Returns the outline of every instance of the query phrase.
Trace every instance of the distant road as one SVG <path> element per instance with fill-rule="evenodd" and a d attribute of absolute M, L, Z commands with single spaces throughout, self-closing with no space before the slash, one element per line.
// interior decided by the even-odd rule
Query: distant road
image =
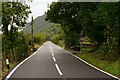
<path fill-rule="evenodd" d="M 68 53 L 67 52 L 56 45 L 50 42 L 45 42 L 41 48 L 39 48 L 39 50 L 33 56 L 18 67 L 13 73 L 10 77 L 9 80 L 117 80 L 91 67 Z"/>

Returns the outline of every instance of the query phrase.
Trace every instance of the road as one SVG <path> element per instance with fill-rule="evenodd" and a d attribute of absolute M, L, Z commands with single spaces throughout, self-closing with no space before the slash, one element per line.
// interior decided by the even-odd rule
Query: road
<path fill-rule="evenodd" d="M 75 57 L 71 55 L 64 50 L 59 47 L 51 42 L 47 42 L 42 45 L 42 46 L 31 58 L 26 61 L 18 68 L 16 70 L 10 77 L 9 80 L 117 80 L 95 69 L 81 61 Z"/>

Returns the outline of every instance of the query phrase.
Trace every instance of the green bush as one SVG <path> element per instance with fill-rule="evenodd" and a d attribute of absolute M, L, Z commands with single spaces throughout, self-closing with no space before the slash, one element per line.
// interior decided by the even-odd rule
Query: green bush
<path fill-rule="evenodd" d="M 55 43 L 55 44 L 59 44 L 59 41 L 62 40 L 62 36 L 59 34 L 60 35 L 56 35 L 51 38 L 51 41 Z"/>

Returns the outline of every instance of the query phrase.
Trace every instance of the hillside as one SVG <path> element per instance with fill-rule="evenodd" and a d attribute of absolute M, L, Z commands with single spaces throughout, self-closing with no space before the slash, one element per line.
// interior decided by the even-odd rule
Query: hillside
<path fill-rule="evenodd" d="M 50 23 L 46 21 L 45 20 L 46 15 L 42 15 L 44 16 L 40 16 L 35 19 L 34 18 L 33 25 L 34 25 L 33 30 L 35 33 L 42 32 L 46 32 L 47 31 L 49 27 L 54 27 L 56 25 L 52 23 Z M 31 31 L 31 22 L 29 23 L 27 23 L 26 28 L 24 30 L 25 33 L 30 33 Z"/>
<path fill-rule="evenodd" d="M 57 27 L 57 25 L 53 23 L 49 23 L 48 21 L 45 21 L 46 13 L 45 15 L 37 17 L 38 18 L 34 19 L 33 24 L 34 25 L 33 29 L 34 33 L 39 33 L 40 32 L 46 34 L 47 38 L 49 39 L 53 37 L 54 35 L 62 33 L 61 32 L 61 31 L 60 27 Z M 27 33 L 31 33 L 31 22 L 29 24 L 28 22 L 25 29 L 24 30 L 25 35 Z"/>

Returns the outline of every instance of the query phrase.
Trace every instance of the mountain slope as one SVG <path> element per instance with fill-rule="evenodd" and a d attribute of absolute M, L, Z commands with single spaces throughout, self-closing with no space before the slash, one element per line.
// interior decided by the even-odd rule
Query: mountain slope
<path fill-rule="evenodd" d="M 45 22 L 46 13 L 45 15 L 37 17 L 38 18 L 34 19 L 33 24 L 34 25 L 33 28 L 33 32 L 35 33 L 42 32 L 46 32 L 47 31 L 49 27 L 55 27 L 55 24 L 47 22 L 46 20 Z M 29 23 L 27 23 L 26 28 L 24 30 L 25 33 L 30 33 L 31 31 L 31 22 Z"/>
<path fill-rule="evenodd" d="M 59 25 L 52 23 L 47 22 L 49 21 L 45 21 L 46 13 L 45 15 L 37 17 L 38 18 L 34 19 L 33 24 L 34 25 L 33 28 L 34 33 L 43 33 L 45 36 L 47 40 L 49 40 L 54 36 L 58 34 L 61 34 L 61 29 Z M 25 30 L 24 28 L 24 33 L 27 34 L 27 33 L 31 33 L 31 22 L 27 24 Z"/>

